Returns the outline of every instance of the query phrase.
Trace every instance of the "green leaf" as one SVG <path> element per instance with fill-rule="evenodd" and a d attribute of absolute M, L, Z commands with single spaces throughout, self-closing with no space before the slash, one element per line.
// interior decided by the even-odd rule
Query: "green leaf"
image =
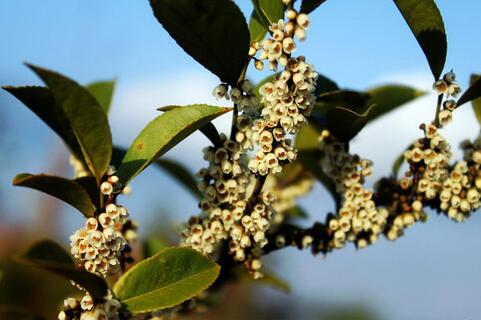
<path fill-rule="evenodd" d="M 467 102 L 472 101 L 476 99 L 481 97 L 481 77 L 478 75 L 472 75 L 470 81 L 470 86 L 459 99 L 457 102 L 457 107 L 458 107 Z"/>
<path fill-rule="evenodd" d="M 308 14 L 315 10 L 318 7 L 326 1 L 327 0 L 302 0 L 301 8 L 301 12 Z"/>
<path fill-rule="evenodd" d="M 118 171 L 118 175 L 122 183 L 126 185 L 137 175 L 149 165 L 155 161 L 162 155 L 195 131 L 211 121 L 215 118 L 231 110 L 230 108 L 222 108 L 206 105 L 191 105 L 180 108 L 176 108 L 164 113 L 156 118 L 147 125 L 137 137 L 127 152 Z"/>
<path fill-rule="evenodd" d="M 112 97 L 114 92 L 115 86 L 115 80 L 110 80 L 106 81 L 100 81 L 91 83 L 86 85 L 86 89 L 91 93 L 91 95 L 95 97 L 102 108 L 106 114 L 108 114 L 111 106 Z"/>
<path fill-rule="evenodd" d="M 326 93 L 339 90 L 338 86 L 335 82 L 323 75 L 319 74 L 318 77 L 316 84 L 316 88 L 314 94 L 317 96 Z"/>
<path fill-rule="evenodd" d="M 246 269 L 240 266 L 238 266 L 233 269 L 233 273 L 236 278 L 241 282 L 265 285 L 281 291 L 285 293 L 290 293 L 290 287 L 288 283 L 273 272 L 264 268 L 263 272 L 264 276 L 258 279 L 254 280 L 250 274 L 246 270 Z"/>
<path fill-rule="evenodd" d="M 83 213 L 86 217 L 90 217 L 94 215 L 96 209 L 87 191 L 79 184 L 77 182 L 59 177 L 41 174 L 37 175 L 23 173 L 16 176 L 13 181 L 13 185 L 31 188 L 46 193 L 59 199 L 71 205 Z"/>
<path fill-rule="evenodd" d="M 437 80 L 440 76 L 444 67 L 447 51 L 447 43 L 444 25 L 440 11 L 433 0 L 393 0 L 416 38 L 427 59 L 434 77 Z"/>
<path fill-rule="evenodd" d="M 112 147 L 112 142 L 110 130 L 106 115 L 94 97 L 83 87 L 72 80 L 54 72 L 35 66 L 27 64 L 45 83 L 51 91 L 57 103 L 62 107 L 80 145 L 85 161 L 93 175 L 96 177 L 98 182 L 107 170 L 111 159 Z"/>
<path fill-rule="evenodd" d="M 366 104 L 370 106 L 374 105 L 375 106 L 369 114 L 369 122 L 413 100 L 426 94 L 426 92 L 418 90 L 414 88 L 402 85 L 384 85 L 370 89 L 366 93 L 370 96 Z"/>
<path fill-rule="evenodd" d="M 65 113 L 60 105 L 57 104 L 53 95 L 49 89 L 45 87 L 28 86 L 26 87 L 4 87 L 2 88 L 11 94 L 24 104 L 51 128 L 63 141 L 77 159 L 83 159 L 83 155 L 81 149 L 74 132 Z"/>
<path fill-rule="evenodd" d="M 49 240 L 42 240 L 35 244 L 23 254 L 16 258 L 17 261 L 23 264 L 47 270 L 70 280 L 72 280 L 84 288 L 91 294 L 94 299 L 102 299 L 107 293 L 107 284 L 100 276 L 77 268 L 67 252 L 58 244 Z"/>
<path fill-rule="evenodd" d="M 128 310 L 134 314 L 138 313 L 154 311 L 175 306 L 197 295 L 210 286 L 219 275 L 220 267 L 206 258 L 196 251 L 188 248 L 169 248 L 161 251 L 155 255 L 140 262 L 125 273 L 115 284 L 113 288 L 113 292 L 118 299 L 127 306 Z"/>
<path fill-rule="evenodd" d="M 282 0 L 252 0 L 255 12 L 257 12 L 259 18 L 260 18 L 259 22 L 263 24 L 266 30 L 268 30 L 269 26 L 273 24 L 273 23 L 277 23 L 279 19 L 283 19 L 285 10 L 285 6 Z"/>
<path fill-rule="evenodd" d="M 86 176 L 77 178 L 71 180 L 83 187 L 90 197 L 90 198 L 95 206 L 95 207 L 100 208 L 100 201 L 101 195 L 96 180 L 93 176 Z"/>
<path fill-rule="evenodd" d="M 257 11 L 253 10 L 249 22 L 250 41 L 251 43 L 258 42 L 262 40 L 263 40 L 267 32 L 267 30 L 264 26 L 262 22 L 261 18 L 257 12 Z"/>
<path fill-rule="evenodd" d="M 170 242 L 165 239 L 158 237 L 151 237 L 144 241 L 143 245 L 143 249 L 144 257 L 146 258 L 154 256 L 154 255 L 163 250 L 169 247 L 170 247 Z"/>
<path fill-rule="evenodd" d="M 199 129 L 212 143 L 215 146 L 221 146 L 222 142 L 221 141 L 220 136 L 215 126 L 210 122 L 209 122 Z M 158 111 L 166 112 L 178 108 L 182 108 L 182 106 L 168 105 L 170 106 L 165 106 L 157 108 Z"/>
<path fill-rule="evenodd" d="M 307 218 L 308 216 L 307 212 L 301 207 L 300 206 L 296 206 L 291 209 L 287 211 L 286 215 L 289 217 L 298 218 Z"/>
<path fill-rule="evenodd" d="M 306 125 L 301 128 L 298 133 L 295 140 L 296 149 L 300 151 L 306 151 L 319 150 L 319 141 L 320 133 L 314 126 L 310 125 Z"/>
<path fill-rule="evenodd" d="M 177 43 L 190 55 L 201 64 L 219 77 L 222 82 L 226 82 L 235 86 L 248 60 L 248 52 L 250 44 L 248 28 L 243 14 L 234 2 L 229 0 L 150 0 L 150 4 L 157 19 Z"/>

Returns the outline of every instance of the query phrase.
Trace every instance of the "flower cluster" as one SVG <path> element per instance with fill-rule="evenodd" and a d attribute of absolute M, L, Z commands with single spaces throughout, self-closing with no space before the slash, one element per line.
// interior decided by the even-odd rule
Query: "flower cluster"
<path fill-rule="evenodd" d="M 93 273 L 98 273 L 104 276 L 111 272 L 115 272 L 119 270 L 121 253 L 127 243 L 127 241 L 122 233 L 125 223 L 128 217 L 128 212 L 124 207 L 113 204 L 106 205 L 106 212 L 102 213 L 97 217 L 91 217 L 86 220 L 84 228 L 79 229 L 70 237 L 71 243 L 71 252 L 76 259 L 82 261 L 86 270 Z"/>
<path fill-rule="evenodd" d="M 281 173 L 283 164 L 293 161 L 296 157 L 296 152 L 292 145 L 291 140 L 286 138 L 287 134 L 296 134 L 300 127 L 307 123 L 307 118 L 310 114 L 315 101 L 314 92 L 318 75 L 310 64 L 306 63 L 303 57 L 289 59 L 285 70 L 275 77 L 273 81 L 265 83 L 260 89 L 261 101 L 264 106 L 261 112 L 262 118 L 255 120 L 253 128 L 254 132 L 253 137 L 255 143 L 259 145 L 259 149 L 249 163 L 249 169 L 253 172 L 262 175 Z"/>
<path fill-rule="evenodd" d="M 121 306 L 120 302 L 113 298 L 112 294 L 109 292 L 107 296 L 100 302 L 95 302 L 91 295 L 87 292 L 80 301 L 74 298 L 68 298 L 64 300 L 64 304 L 62 310 L 58 315 L 58 320 L 119 320 L 119 310 Z"/>
<path fill-rule="evenodd" d="M 271 37 L 260 42 L 261 43 L 256 42 L 252 44 L 249 53 L 253 57 L 255 56 L 258 50 L 260 50 L 259 59 L 255 59 L 255 66 L 258 70 L 262 70 L 264 67 L 263 59 L 269 61 L 269 69 L 275 71 L 276 71 L 279 64 L 285 67 L 288 63 L 290 55 L 295 51 L 297 47 L 293 37 L 297 37 L 300 41 L 306 39 L 306 29 L 309 27 L 310 23 L 308 15 L 304 13 L 298 13 L 295 9 L 290 9 L 286 12 L 287 22 L 281 19 L 269 26 Z"/>
<path fill-rule="evenodd" d="M 326 132 L 320 137 L 321 149 L 324 153 L 324 160 L 322 164 L 323 168 L 326 173 L 334 182 L 336 186 L 336 191 L 342 195 L 341 206 L 337 215 L 328 220 L 327 224 L 328 232 L 332 234 L 332 240 L 327 246 L 333 248 L 340 248 L 344 246 L 347 241 L 355 242 L 358 248 L 366 247 L 368 244 L 376 242 L 383 230 L 389 213 L 386 208 L 377 208 L 375 203 L 372 198 L 374 193 L 363 186 L 366 177 L 370 176 L 372 172 L 372 164 L 370 160 L 362 159 L 357 155 L 353 155 L 348 152 L 344 144 L 336 140 Z"/>

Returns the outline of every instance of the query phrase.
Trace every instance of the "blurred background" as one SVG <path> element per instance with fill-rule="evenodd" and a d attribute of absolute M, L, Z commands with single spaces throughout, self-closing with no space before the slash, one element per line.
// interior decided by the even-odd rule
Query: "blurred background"
<path fill-rule="evenodd" d="M 383 239 L 369 249 L 358 251 L 350 246 L 325 258 L 313 257 L 310 253 L 288 248 L 267 257 L 267 266 L 291 285 L 291 292 L 287 294 L 274 289 L 246 284 L 229 286 L 219 298 L 223 307 L 198 319 L 425 319 L 481 319 L 481 213 L 476 213 L 465 223 L 457 224 L 432 213 L 428 223 L 417 225 L 407 231 L 406 236 L 393 243 Z M 26 61 L 58 71 L 82 83 L 115 78 L 117 82 L 110 118 L 115 144 L 127 147 L 146 123 L 157 115 L 156 107 L 172 104 L 206 103 L 219 104 L 210 94 L 219 81 L 180 49 L 153 17 L 148 1 L 116 0 L 42 0 L 0 0 L 0 85 L 40 85 L 39 79 L 21 63 Z M 35 191 L 10 186 L 14 174 L 23 172 L 71 175 L 66 149 L 50 129 L 16 99 L 1 90 L 0 104 L 0 306 L 27 310 L 53 320 L 62 300 L 71 290 L 62 279 L 11 263 L 10 257 L 37 239 L 52 238 L 67 246 L 70 234 L 82 224 L 82 217 L 73 209 Z M 384 83 L 401 83 L 430 91 L 432 77 L 422 52 L 392 1 L 329 0 L 311 15 L 312 24 L 306 41 L 298 45 L 298 53 L 306 55 L 319 72 L 336 81 L 341 87 L 361 90 Z M 192 195 L 165 173 L 155 168 L 149 168 L 132 183 L 133 193 L 120 200 L 140 223 L 140 238 L 174 227 L 197 212 L 197 203 Z M 352 144 L 353 151 L 373 160 L 375 172 L 368 184 L 389 173 L 393 159 L 419 134 L 418 125 L 433 118 L 436 98 L 429 94 L 372 123 L 357 136 Z M 463 89 L 467 87 L 470 73 L 481 73 L 481 43 L 479 39 L 481 2 L 473 0 L 457 1 L 437 0 L 448 34 L 448 55 L 446 70 L 453 68 Z M 468 104 L 454 113 L 454 122 L 444 131 L 459 158 L 457 146 L 462 139 L 477 137 L 480 129 Z M 196 133 L 167 153 L 166 157 L 180 161 L 194 172 L 204 165 L 201 148 L 209 143 L 202 135 Z M 324 217 L 334 206 L 321 186 L 316 186 L 311 194 L 300 202 L 311 216 L 301 223 L 308 225 Z M 249 0 L 237 0 L 246 17 L 250 16 L 252 8 Z M 230 127 L 230 118 L 219 118 L 214 123 L 225 132 Z M 257 82 L 268 74 L 251 70 L 249 78 Z"/>

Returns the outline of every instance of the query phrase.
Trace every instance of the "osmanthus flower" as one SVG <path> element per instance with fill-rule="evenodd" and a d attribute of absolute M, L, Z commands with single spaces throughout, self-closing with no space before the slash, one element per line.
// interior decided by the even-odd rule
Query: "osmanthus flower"
<path fill-rule="evenodd" d="M 113 297 L 111 292 L 109 291 L 102 301 L 94 302 L 93 298 L 88 292 L 79 300 L 72 298 L 68 298 L 64 300 L 63 308 L 58 315 L 58 320 L 120 320 L 119 311 L 121 307 L 121 303 Z"/>

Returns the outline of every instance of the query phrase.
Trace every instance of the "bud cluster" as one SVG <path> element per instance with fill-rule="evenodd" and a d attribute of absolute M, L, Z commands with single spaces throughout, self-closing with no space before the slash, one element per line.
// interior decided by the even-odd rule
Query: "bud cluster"
<path fill-rule="evenodd" d="M 68 298 L 64 300 L 63 308 L 58 315 L 58 320 L 119 320 L 119 310 L 121 306 L 121 303 L 113 297 L 110 290 L 108 294 L 101 302 L 96 302 L 88 292 L 80 300 L 73 298 Z"/>

